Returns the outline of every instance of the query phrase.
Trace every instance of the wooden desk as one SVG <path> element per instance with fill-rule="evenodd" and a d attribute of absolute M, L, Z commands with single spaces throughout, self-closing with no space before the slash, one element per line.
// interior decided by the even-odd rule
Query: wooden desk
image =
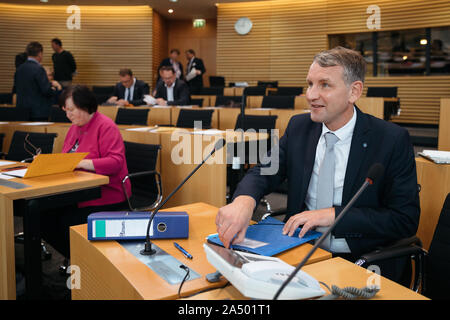
<path fill-rule="evenodd" d="M 341 288 L 348 286 L 359 288 L 366 286 L 369 279 L 369 284 L 373 284 L 370 277 L 374 274 L 373 273 L 348 261 L 341 258 L 334 258 L 310 264 L 301 269 L 319 281 L 326 283 L 328 286 L 335 285 Z M 380 290 L 372 300 L 429 300 L 425 297 L 384 277 L 380 277 Z M 218 289 L 200 294 L 184 300 L 222 300 L 229 299 L 236 300 L 249 299 L 244 296 L 233 286 L 228 286 L 222 289 Z M 321 284 L 327 295 L 329 294 L 328 290 Z"/>
<path fill-rule="evenodd" d="M 9 181 L 19 182 L 31 186 L 23 189 L 16 189 L 0 186 L 0 300 L 7 299 L 15 299 L 16 295 L 15 272 L 14 231 L 13 215 L 17 214 L 23 215 L 24 223 L 25 249 L 25 270 L 27 286 L 27 294 L 31 293 L 30 298 L 40 298 L 39 292 L 41 281 L 41 258 L 39 216 L 39 210 L 34 210 L 41 208 L 44 201 L 46 206 L 50 204 L 55 206 L 68 204 L 68 195 L 76 195 L 77 200 L 86 199 L 92 199 L 94 195 L 100 195 L 98 187 L 109 182 L 108 177 L 80 171 L 76 171 L 71 173 L 51 175 L 27 179 L 16 178 Z"/>
<path fill-rule="evenodd" d="M 445 151 L 450 151 L 450 98 L 441 98 L 440 105 L 439 127 L 438 146 L 438 150 Z"/>
<path fill-rule="evenodd" d="M 419 194 L 421 211 L 418 231 L 417 232 L 417 236 L 422 240 L 424 249 L 428 250 L 440 215 L 445 198 L 450 191 L 450 164 L 436 164 L 431 161 L 421 157 L 417 157 L 416 162 L 417 176 L 418 182 L 421 186 L 421 190 Z"/>
<path fill-rule="evenodd" d="M 83 299 L 176 299 L 179 285 L 170 285 L 115 241 L 91 242 L 87 240 L 87 225 L 73 226 L 70 230 L 71 248 L 71 264 L 80 266 L 81 278 L 80 289 L 72 290 L 72 299 L 76 300 Z M 183 286 L 183 294 L 194 293 L 206 288 L 222 286 L 224 281 L 214 284 L 209 283 L 205 278 L 206 274 L 217 271 L 207 261 L 203 246 L 205 239 L 209 234 L 216 233 L 215 218 L 218 208 L 204 203 L 196 203 L 172 208 L 167 210 L 182 210 L 188 212 L 190 221 L 189 226 L 189 239 L 182 239 L 176 240 L 180 245 L 193 255 L 193 260 L 186 259 L 173 245 L 173 239 L 153 241 L 156 245 L 200 274 L 201 278 L 185 282 Z M 305 244 L 278 256 L 287 262 L 293 264 L 297 263 L 310 250 L 311 245 Z M 319 249 L 313 256 L 311 263 L 331 258 L 330 253 Z"/>

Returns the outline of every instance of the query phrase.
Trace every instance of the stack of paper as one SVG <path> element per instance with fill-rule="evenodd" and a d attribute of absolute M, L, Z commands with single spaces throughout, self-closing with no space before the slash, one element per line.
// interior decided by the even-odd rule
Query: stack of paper
<path fill-rule="evenodd" d="M 428 150 L 422 150 L 424 151 L 417 153 L 420 155 L 436 163 L 441 164 L 450 164 L 450 152 L 448 151 Z"/>
<path fill-rule="evenodd" d="M 144 99 L 143 100 L 149 105 L 155 105 L 157 103 L 155 98 L 153 96 L 149 95 L 144 95 Z"/>

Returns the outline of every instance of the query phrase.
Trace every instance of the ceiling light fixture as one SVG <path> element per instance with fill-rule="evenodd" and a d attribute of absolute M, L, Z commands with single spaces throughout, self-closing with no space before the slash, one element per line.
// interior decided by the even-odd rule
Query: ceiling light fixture
<path fill-rule="evenodd" d="M 173 13 L 175 11 L 173 9 L 169 9 L 168 11 L 169 13 Z"/>
<path fill-rule="evenodd" d="M 171 2 L 177 2 L 179 0 L 168 0 Z"/>

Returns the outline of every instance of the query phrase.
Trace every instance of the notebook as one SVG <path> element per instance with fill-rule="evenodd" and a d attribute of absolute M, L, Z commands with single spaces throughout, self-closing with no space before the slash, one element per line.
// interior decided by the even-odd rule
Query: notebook
<path fill-rule="evenodd" d="M 272 217 L 267 217 L 267 218 L 254 225 L 250 225 L 246 231 L 245 240 L 238 244 L 232 245 L 232 249 L 268 256 L 272 256 L 313 240 L 317 239 L 323 234 L 313 230 L 308 231 L 302 239 L 297 236 L 302 228 L 297 228 L 293 236 L 283 235 L 282 231 L 284 223 Z M 208 242 L 218 245 L 223 246 L 217 234 L 214 234 L 207 237 Z"/>
<path fill-rule="evenodd" d="M 422 150 L 424 151 L 418 153 L 419 155 L 424 157 L 438 164 L 450 164 L 450 152 L 448 151 L 428 150 Z"/>
<path fill-rule="evenodd" d="M 25 169 L 13 170 L 5 172 L 2 172 L 2 174 L 21 178 L 29 178 L 61 173 L 72 172 L 80 161 L 86 157 L 89 153 L 55 153 L 51 154 L 40 154 L 34 158 L 33 162 Z"/>

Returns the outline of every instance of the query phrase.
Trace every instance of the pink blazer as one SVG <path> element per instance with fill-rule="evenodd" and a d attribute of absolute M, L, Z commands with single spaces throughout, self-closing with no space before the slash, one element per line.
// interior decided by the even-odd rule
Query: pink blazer
<path fill-rule="evenodd" d="M 71 150 L 78 140 L 79 145 L 76 152 L 89 152 L 85 159 L 92 159 L 95 170 L 95 173 L 108 176 L 110 181 L 108 185 L 101 186 L 101 198 L 89 201 L 79 202 L 78 207 L 97 206 L 118 203 L 125 201 L 127 197 L 123 194 L 122 181 L 128 172 L 125 155 L 125 149 L 122 137 L 118 128 L 112 120 L 96 111 L 89 122 L 83 126 L 72 125 L 69 130 L 66 136 L 62 152 L 67 153 Z M 126 188 L 129 195 L 131 195 L 131 186 L 129 180 L 127 180 Z"/>

